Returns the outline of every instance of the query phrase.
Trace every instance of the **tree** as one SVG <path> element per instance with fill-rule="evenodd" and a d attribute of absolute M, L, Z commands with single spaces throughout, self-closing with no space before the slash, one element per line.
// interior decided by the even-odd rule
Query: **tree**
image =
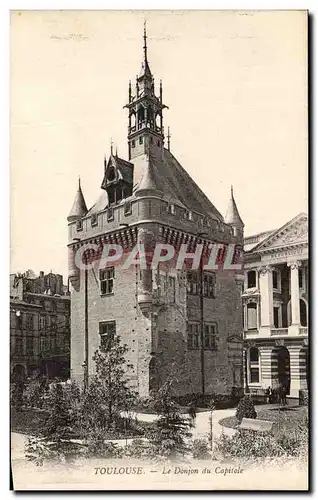
<path fill-rule="evenodd" d="M 26 405 L 32 408 L 43 408 L 45 400 L 45 394 L 48 390 L 48 386 L 46 377 L 42 375 L 38 372 L 34 372 L 28 380 L 27 378 L 27 384 L 26 382 L 24 397 Z"/>
<path fill-rule="evenodd" d="M 12 408 L 13 408 L 17 411 L 22 411 L 23 402 L 24 386 L 24 382 L 19 379 L 15 379 L 11 381 L 10 388 L 10 395 Z"/>
<path fill-rule="evenodd" d="M 74 458 L 77 454 L 79 445 L 72 440 L 77 436 L 74 429 L 76 423 L 73 421 L 65 394 L 61 385 L 58 383 L 52 386 L 49 391 L 48 402 L 49 413 L 47 418 L 44 422 L 43 426 L 40 430 L 41 438 L 30 438 L 26 448 L 26 458 L 39 464 L 43 464 L 44 460 L 51 460 L 55 459 L 59 461 L 65 461 Z"/>
<path fill-rule="evenodd" d="M 184 456 L 189 450 L 187 441 L 191 436 L 190 429 L 192 425 L 188 418 L 182 416 L 179 405 L 172 399 L 172 391 L 173 379 L 169 379 L 157 392 L 152 395 L 154 408 L 159 417 L 154 424 L 154 428 L 151 434 L 150 442 L 155 448 L 158 459 L 164 459 L 172 461 Z"/>
<path fill-rule="evenodd" d="M 129 381 L 127 375 L 127 367 L 125 355 L 128 351 L 127 345 L 121 345 L 119 336 L 114 336 L 107 346 L 101 348 L 95 352 L 93 359 L 96 364 L 96 373 L 90 382 L 88 389 L 85 391 L 82 411 L 83 417 L 86 423 L 86 430 L 106 431 L 123 427 L 123 420 L 120 414 L 121 410 L 128 410 L 132 405 L 135 399 L 136 395 L 129 386 Z"/>

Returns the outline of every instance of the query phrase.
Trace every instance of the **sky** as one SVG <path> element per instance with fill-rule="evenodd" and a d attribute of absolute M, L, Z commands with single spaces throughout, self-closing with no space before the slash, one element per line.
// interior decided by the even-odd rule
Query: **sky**
<path fill-rule="evenodd" d="M 122 108 L 127 103 L 129 78 L 133 83 L 141 65 L 143 22 L 147 19 L 149 64 L 159 89 L 159 79 L 163 80 L 163 100 L 169 108 L 164 115 L 164 126 L 171 129 L 171 151 L 222 214 L 226 213 L 232 183 L 236 201 L 248 235 L 279 227 L 301 212 L 307 212 L 307 135 L 307 22 L 305 12 L 296 11 L 74 11 L 16 11 L 11 13 L 10 117 L 11 209 L 11 273 L 28 269 L 59 272 L 67 279 L 67 216 L 73 203 L 79 175 L 88 208 L 98 199 L 103 173 L 104 155 L 109 156 L 111 139 L 117 147 L 119 156 L 127 159 L 127 110 Z"/>

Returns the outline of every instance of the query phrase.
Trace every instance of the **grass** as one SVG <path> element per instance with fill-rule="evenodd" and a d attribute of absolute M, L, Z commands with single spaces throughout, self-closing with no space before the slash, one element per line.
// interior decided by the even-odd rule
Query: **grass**
<path fill-rule="evenodd" d="M 11 431 L 30 436 L 39 437 L 41 436 L 41 429 L 45 428 L 45 423 L 48 413 L 46 410 L 30 409 L 23 409 L 19 412 L 12 408 L 11 413 Z M 141 432 L 134 432 L 128 428 L 126 433 L 118 431 L 112 431 L 107 434 L 106 439 L 119 439 L 143 437 L 152 428 L 152 423 L 148 422 L 138 421 L 137 424 Z"/>
<path fill-rule="evenodd" d="M 32 436 L 41 436 L 41 430 L 49 413 L 44 410 L 28 409 L 23 409 L 20 411 L 13 409 L 11 411 L 11 431 Z"/>
<path fill-rule="evenodd" d="M 268 409 L 264 408 L 257 410 L 256 406 L 257 419 L 266 420 L 274 422 L 272 431 L 274 435 L 283 432 L 284 434 L 295 430 L 295 426 L 303 423 L 305 418 L 308 417 L 308 408 L 304 406 L 299 406 L 291 407 L 285 406 L 287 407 L 273 408 Z M 219 424 L 225 427 L 237 428 L 239 424 L 235 416 L 220 419 Z"/>

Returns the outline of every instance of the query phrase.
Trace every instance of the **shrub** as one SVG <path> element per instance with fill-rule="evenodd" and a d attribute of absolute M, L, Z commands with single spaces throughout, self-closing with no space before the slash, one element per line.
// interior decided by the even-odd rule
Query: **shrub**
<path fill-rule="evenodd" d="M 309 397 L 308 392 L 308 390 L 299 390 L 299 405 L 302 406 L 308 406 Z"/>
<path fill-rule="evenodd" d="M 196 439 L 193 441 L 192 448 L 192 455 L 194 459 L 199 459 L 204 460 L 210 458 L 210 455 L 208 451 L 208 445 L 205 439 Z"/>
<path fill-rule="evenodd" d="M 254 404 L 250 396 L 249 395 L 245 395 L 239 402 L 236 412 L 236 417 L 240 424 L 241 423 L 243 418 L 251 418 L 255 419 L 257 416 L 257 414 L 255 410 Z"/>
<path fill-rule="evenodd" d="M 141 459 L 151 459 L 155 457 L 156 455 L 156 450 L 154 446 L 150 443 L 146 441 L 139 439 L 135 439 L 131 444 L 126 447 L 124 451 L 125 457 L 131 457 Z"/>
<path fill-rule="evenodd" d="M 308 427 L 299 427 L 292 432 L 289 430 L 276 437 L 271 433 L 259 433 L 254 431 L 246 430 L 237 432 L 234 436 L 228 436 L 223 433 L 216 443 L 216 450 L 220 452 L 224 458 L 247 458 L 276 457 L 285 456 L 291 457 L 308 455 Z"/>
<path fill-rule="evenodd" d="M 185 455 L 189 449 L 187 441 L 191 436 L 190 428 L 191 426 L 189 419 L 182 416 L 180 408 L 175 401 L 171 398 L 173 380 L 168 380 L 153 396 L 153 406 L 159 418 L 154 423 L 153 428 L 149 435 L 150 441 L 156 450 L 156 458 L 159 460 L 175 460 Z"/>

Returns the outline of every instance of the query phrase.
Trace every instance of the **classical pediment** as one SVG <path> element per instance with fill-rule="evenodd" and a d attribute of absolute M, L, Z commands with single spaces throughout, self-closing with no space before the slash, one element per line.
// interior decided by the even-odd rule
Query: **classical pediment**
<path fill-rule="evenodd" d="M 299 244 L 308 243 L 308 219 L 307 214 L 300 214 L 283 226 L 275 231 L 271 234 L 257 246 L 253 250 L 258 252 L 287 247 L 291 245 L 293 246 Z"/>

